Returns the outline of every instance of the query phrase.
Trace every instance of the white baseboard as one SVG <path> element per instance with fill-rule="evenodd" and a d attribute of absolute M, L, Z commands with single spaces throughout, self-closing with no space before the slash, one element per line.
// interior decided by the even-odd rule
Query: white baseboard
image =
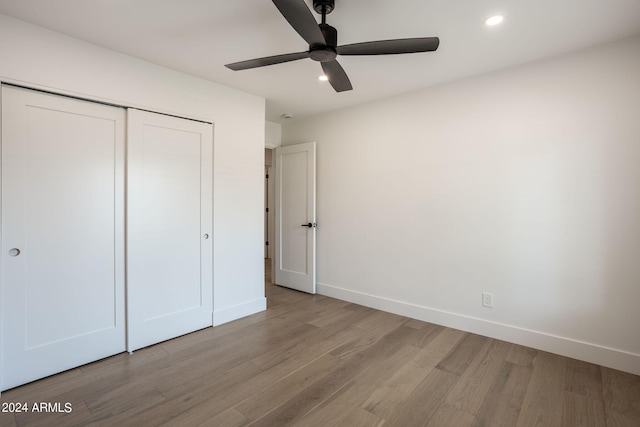
<path fill-rule="evenodd" d="M 317 283 L 317 293 L 330 297 L 411 318 L 493 338 L 553 353 L 593 363 L 634 374 L 640 376 L 640 355 L 581 341 L 500 323 L 449 312 L 350 290 L 321 283 Z"/>
<path fill-rule="evenodd" d="M 218 310 L 214 310 L 213 317 L 213 326 L 217 326 L 231 321 L 257 313 L 266 310 L 267 299 L 264 297 L 237 305 Z"/>

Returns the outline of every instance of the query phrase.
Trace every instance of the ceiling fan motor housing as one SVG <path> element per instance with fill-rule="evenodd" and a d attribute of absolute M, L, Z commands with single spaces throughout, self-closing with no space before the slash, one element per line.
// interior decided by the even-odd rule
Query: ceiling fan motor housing
<path fill-rule="evenodd" d="M 319 14 L 328 14 L 332 12 L 335 6 L 335 1 L 333 0 L 314 0 L 313 3 L 314 10 Z M 323 9 L 324 6 L 324 11 Z"/>
<path fill-rule="evenodd" d="M 314 60 L 320 62 L 327 62 L 335 59 L 337 55 L 336 47 L 337 45 L 337 30 L 333 27 L 327 24 L 318 24 L 323 34 L 326 45 L 311 45 L 309 51 L 309 57 Z"/>

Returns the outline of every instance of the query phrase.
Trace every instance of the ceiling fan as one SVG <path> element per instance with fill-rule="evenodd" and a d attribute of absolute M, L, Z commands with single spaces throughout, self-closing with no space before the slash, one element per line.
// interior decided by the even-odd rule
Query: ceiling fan
<path fill-rule="evenodd" d="M 272 65 L 307 58 L 320 62 L 323 70 L 333 88 L 338 92 L 352 90 L 352 85 L 344 70 L 335 58 L 339 55 L 383 55 L 413 53 L 435 51 L 439 45 L 439 39 L 435 37 L 396 39 L 359 43 L 337 46 L 337 30 L 326 23 L 326 16 L 334 10 L 335 0 L 313 0 L 313 9 L 323 17 L 319 25 L 303 0 L 273 0 L 274 4 L 289 23 L 309 45 L 308 51 L 271 56 L 238 62 L 225 65 L 229 69 L 236 71 Z"/>

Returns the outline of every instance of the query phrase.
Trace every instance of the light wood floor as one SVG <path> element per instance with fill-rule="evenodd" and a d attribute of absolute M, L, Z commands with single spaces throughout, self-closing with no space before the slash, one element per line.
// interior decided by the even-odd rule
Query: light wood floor
<path fill-rule="evenodd" d="M 398 316 L 317 295 L 312 296 L 267 284 L 268 310 L 230 323 L 201 331 L 128 354 L 121 354 L 2 393 L 1 402 L 51 403 L 72 404 L 71 414 L 0 414 L 1 426 L 59 426 L 82 425 L 111 426 L 286 426 L 425 426 L 640 426 L 640 377 L 630 374 L 512 344 Z"/>

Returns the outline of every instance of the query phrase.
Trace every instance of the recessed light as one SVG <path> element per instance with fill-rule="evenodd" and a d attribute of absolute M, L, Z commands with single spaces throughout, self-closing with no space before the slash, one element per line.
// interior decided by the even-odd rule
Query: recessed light
<path fill-rule="evenodd" d="M 494 26 L 499 24 L 503 22 L 504 18 L 504 16 L 500 15 L 495 15 L 488 18 L 484 21 L 485 25 L 490 26 Z"/>
<path fill-rule="evenodd" d="M 321 81 L 328 81 L 328 76 L 324 75 L 322 75 L 317 78 Z"/>

